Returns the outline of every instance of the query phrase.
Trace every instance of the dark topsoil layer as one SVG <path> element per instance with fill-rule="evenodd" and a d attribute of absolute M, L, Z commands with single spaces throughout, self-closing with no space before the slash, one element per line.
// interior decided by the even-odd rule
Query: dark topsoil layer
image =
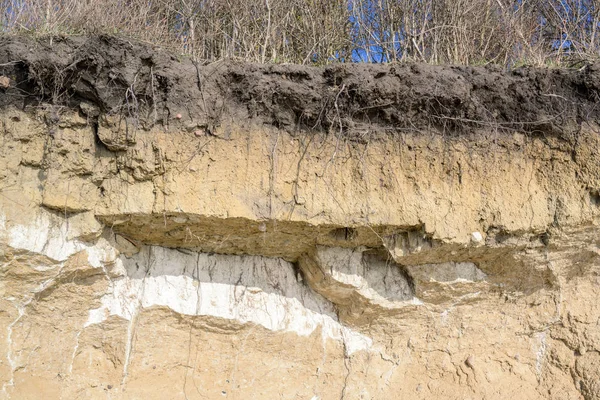
<path fill-rule="evenodd" d="M 583 122 L 600 123 L 600 63 L 585 65 L 578 69 L 547 69 L 523 68 L 507 73 L 496 67 L 435 66 L 420 64 L 341 64 L 322 67 L 291 65 L 262 65 L 230 60 L 205 65 L 152 46 L 108 36 L 33 39 L 25 37 L 0 37 L 0 74 L 10 79 L 0 78 L 0 107 L 14 106 L 25 109 L 32 107 L 78 108 L 90 118 L 103 114 L 120 114 L 147 128 L 155 124 L 191 130 L 202 128 L 209 130 L 216 125 L 229 121 L 265 124 L 290 131 L 303 130 L 320 130 L 359 139 L 369 132 L 432 130 L 447 134 L 458 134 L 480 130 L 506 132 L 515 130 L 537 135 L 552 135 L 573 141 Z"/>

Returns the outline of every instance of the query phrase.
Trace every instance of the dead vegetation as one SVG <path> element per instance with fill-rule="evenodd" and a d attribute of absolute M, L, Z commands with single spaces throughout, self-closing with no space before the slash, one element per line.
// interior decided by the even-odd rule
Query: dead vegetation
<path fill-rule="evenodd" d="M 600 0 L 298 0 L 63 0 L 0 0 L 0 28 L 4 34 L 66 35 L 81 34 L 112 34 L 154 43 L 201 60 L 213 61 L 228 58 L 264 63 L 324 64 L 355 61 L 383 62 L 398 61 L 414 61 L 438 64 L 482 65 L 491 63 L 510 68 L 520 65 L 567 65 L 598 57 L 600 49 Z"/>

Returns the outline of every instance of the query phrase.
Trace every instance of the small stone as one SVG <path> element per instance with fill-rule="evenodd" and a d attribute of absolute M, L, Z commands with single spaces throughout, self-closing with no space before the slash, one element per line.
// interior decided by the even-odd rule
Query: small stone
<path fill-rule="evenodd" d="M 195 136 L 200 137 L 205 135 L 206 133 L 203 129 L 199 129 L 194 132 Z"/>
<path fill-rule="evenodd" d="M 475 243 L 481 243 L 483 240 L 483 236 L 480 232 L 476 231 L 471 234 L 471 240 Z"/>
<path fill-rule="evenodd" d="M 10 80 L 8 77 L 4 76 L 0 76 L 0 88 L 6 88 L 10 87 Z"/>
<path fill-rule="evenodd" d="M 181 119 L 182 118 L 182 114 L 178 113 L 176 116 L 177 119 Z"/>
<path fill-rule="evenodd" d="M 465 363 L 469 368 L 474 369 L 474 357 L 473 355 L 469 355 L 465 361 Z"/>
<path fill-rule="evenodd" d="M 264 222 L 262 223 L 258 226 L 258 230 L 261 232 L 266 232 L 267 228 L 266 224 Z"/>

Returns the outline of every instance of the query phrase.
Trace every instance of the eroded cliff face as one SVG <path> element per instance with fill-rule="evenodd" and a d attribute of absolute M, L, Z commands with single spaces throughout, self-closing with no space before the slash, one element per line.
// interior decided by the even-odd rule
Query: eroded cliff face
<path fill-rule="evenodd" d="M 347 111 L 353 101 L 371 108 L 343 89 L 362 76 L 376 77 L 378 67 L 355 67 L 330 83 L 335 90 L 321 102 L 323 122 L 331 116 L 330 126 L 306 127 L 298 103 L 309 111 L 318 100 L 319 86 L 331 70 L 306 69 L 303 81 L 282 77 L 286 68 L 297 78 L 301 67 L 248 67 L 248 76 L 231 81 L 232 87 L 248 81 L 248 94 L 201 94 L 219 66 L 198 66 L 182 61 L 145 58 L 130 49 L 124 54 L 147 69 L 127 77 L 116 63 L 110 69 L 89 66 L 105 53 L 88 48 L 99 39 L 74 39 L 86 53 L 51 61 L 64 66 L 60 88 L 68 101 L 39 90 L 49 79 L 33 73 L 37 61 L 75 45 L 62 42 L 27 55 L 28 42 L 6 45 L 9 85 L 4 88 L 0 124 L 0 399 L 108 398 L 421 399 L 513 398 L 600 399 L 600 155 L 600 138 L 595 113 L 593 66 L 578 72 L 546 71 L 509 76 L 479 68 L 458 72 L 530 85 L 528 98 L 540 97 L 540 116 L 553 110 L 544 102 L 570 99 L 558 123 L 554 114 L 526 121 L 502 112 L 493 99 L 483 106 L 472 78 L 453 89 L 465 99 L 413 112 L 414 129 L 392 117 L 410 102 L 384 106 L 385 93 L 372 101 L 384 114 L 364 115 Z M 427 128 L 420 114 L 457 119 L 482 112 L 470 102 L 498 115 L 496 128 L 466 123 L 445 132 L 437 123 Z M 189 67 L 190 81 L 170 86 L 171 97 L 157 94 L 169 64 L 177 72 Z M 145 76 L 162 102 L 141 101 L 143 90 L 135 85 Z M 296 129 L 272 116 L 297 115 Z M 206 107 L 219 99 L 222 113 L 217 120 Z M 448 84 L 449 68 L 441 68 L 431 76 Z M 213 87 L 241 65 L 227 64 Z M 112 73 L 115 86 L 98 84 Z M 382 88 L 367 80 L 369 94 Z M 538 77 L 552 75 L 548 87 Z M 125 108 L 135 102 L 140 115 Z M 395 78 L 403 85 L 416 77 Z M 197 97 L 185 97 L 192 85 Z M 503 130 L 511 120 L 520 125 Z M 113 41 L 104 44 L 116 52 Z"/>

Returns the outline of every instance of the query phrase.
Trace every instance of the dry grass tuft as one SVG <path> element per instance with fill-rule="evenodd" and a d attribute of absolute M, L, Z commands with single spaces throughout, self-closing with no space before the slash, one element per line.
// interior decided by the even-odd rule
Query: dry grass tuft
<path fill-rule="evenodd" d="M 325 64 L 334 62 L 367 61 L 371 62 L 416 61 L 437 64 L 456 64 L 473 65 L 493 63 L 509 68 L 519 65 L 565 65 L 598 57 L 600 53 L 600 0 L 262 0 L 0 0 L 0 29 L 6 34 L 20 34 L 24 32 L 46 35 L 90 34 L 105 33 L 130 37 L 167 47 L 200 60 L 213 61 L 225 58 L 234 58 L 263 63 Z"/>

